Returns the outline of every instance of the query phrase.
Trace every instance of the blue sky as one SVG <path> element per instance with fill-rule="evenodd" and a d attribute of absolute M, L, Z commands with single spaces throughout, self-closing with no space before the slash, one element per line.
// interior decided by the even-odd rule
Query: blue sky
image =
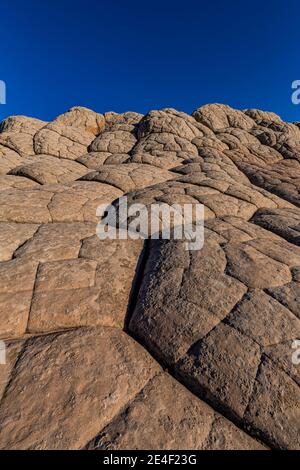
<path fill-rule="evenodd" d="M 296 106 L 291 103 L 291 82 L 300 79 L 300 0 L 252 0 L 248 2 L 241 0 L 174 1 L 165 0 L 135 1 L 105 0 L 50 0 L 45 1 L 31 0 L 2 0 L 0 37 L 1 45 L 0 78 L 7 84 L 7 105 L 0 105 L 0 119 L 10 114 L 25 114 L 49 120 L 75 105 L 87 106 L 100 112 L 112 110 L 119 112 L 130 110 L 142 112 L 163 107 L 173 107 L 190 113 L 200 105 L 211 102 L 222 102 L 238 108 L 254 107 L 274 111 L 287 120 L 300 120 L 300 105 Z"/>

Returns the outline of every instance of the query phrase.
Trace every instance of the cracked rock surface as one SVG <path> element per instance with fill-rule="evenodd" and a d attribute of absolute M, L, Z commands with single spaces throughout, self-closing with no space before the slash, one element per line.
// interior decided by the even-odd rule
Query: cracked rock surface
<path fill-rule="evenodd" d="M 144 116 L 134 112 L 101 114 L 82 107 L 74 107 L 50 123 L 23 116 L 11 116 L 0 123 L 0 341 L 5 343 L 6 363 L 0 365 L 0 449 L 161 449 L 300 449 L 300 366 L 293 361 L 295 339 L 300 339 L 300 129 L 298 125 L 284 122 L 274 113 L 255 110 L 236 110 L 220 103 L 200 107 L 191 115 L 171 109 L 153 110 Z M 170 204 L 201 203 L 204 207 L 204 244 L 201 250 L 188 251 L 182 240 L 100 239 L 96 233 L 98 205 L 116 203 L 125 194 L 129 204 Z"/>

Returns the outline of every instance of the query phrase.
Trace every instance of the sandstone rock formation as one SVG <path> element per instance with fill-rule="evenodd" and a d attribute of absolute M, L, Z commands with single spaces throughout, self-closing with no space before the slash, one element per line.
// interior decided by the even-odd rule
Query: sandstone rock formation
<path fill-rule="evenodd" d="M 204 105 L 191 115 L 171 109 L 150 112 L 144 116 L 134 112 L 100 114 L 81 107 L 73 108 L 50 123 L 22 116 L 9 117 L 0 124 L 0 339 L 6 345 L 6 364 L 0 364 L 0 449 L 300 449 L 300 366 L 293 362 L 293 343 L 300 335 L 300 126 L 283 122 L 276 114 L 254 110 L 238 111 L 224 105 Z M 100 204 L 109 204 L 126 194 L 130 203 L 202 203 L 205 209 L 205 240 L 202 250 L 188 252 L 181 240 L 101 240 L 96 236 L 97 208 Z"/>

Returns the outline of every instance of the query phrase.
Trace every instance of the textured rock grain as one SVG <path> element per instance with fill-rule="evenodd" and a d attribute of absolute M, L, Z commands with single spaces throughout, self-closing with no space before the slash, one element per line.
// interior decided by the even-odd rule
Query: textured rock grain
<path fill-rule="evenodd" d="M 297 353 L 295 346 L 300 339 L 300 126 L 283 122 L 276 114 L 253 109 L 242 111 L 219 104 L 201 106 L 191 115 L 170 108 L 151 111 L 144 116 L 134 112 L 101 114 L 82 107 L 74 107 L 49 123 L 23 116 L 11 116 L 0 123 L 0 329 L 1 363 L 5 352 L 5 364 L 0 363 L 0 448 L 5 449 L 257 449 L 267 448 L 300 449 L 300 367 L 292 359 Z M 184 240 L 101 240 L 96 236 L 97 206 L 115 204 L 125 194 L 130 204 L 203 204 L 205 222 L 204 247 L 197 251 L 187 251 Z"/>

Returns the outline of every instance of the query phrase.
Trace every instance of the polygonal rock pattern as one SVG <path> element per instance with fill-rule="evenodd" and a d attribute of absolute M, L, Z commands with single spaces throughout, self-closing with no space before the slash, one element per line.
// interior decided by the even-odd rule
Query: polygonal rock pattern
<path fill-rule="evenodd" d="M 0 144 L 16 152 L 21 156 L 25 156 L 34 154 L 33 141 L 33 136 L 43 127 L 47 124 L 47 123 L 37 119 L 31 118 L 24 116 L 13 116 L 2 121 L 0 129 Z"/>
<path fill-rule="evenodd" d="M 179 163 L 183 160 L 192 156 L 197 156 L 197 148 L 191 141 L 173 134 L 166 132 L 162 132 L 158 133 L 152 133 L 140 139 L 136 145 L 132 149 L 132 155 L 141 154 L 149 154 L 155 157 L 161 158 L 168 157 L 173 157 L 173 159 Z"/>
<path fill-rule="evenodd" d="M 91 151 L 98 152 L 108 152 L 112 154 L 117 153 L 128 153 L 132 149 L 136 142 L 136 139 L 132 133 L 127 131 L 119 130 L 114 131 L 112 130 L 107 130 L 100 134 L 93 142 L 90 147 Z"/>
<path fill-rule="evenodd" d="M 27 189 L 38 188 L 40 184 L 26 177 L 5 174 L 0 176 L 0 189 L 1 193 L 4 190 L 15 188 L 16 189 Z"/>
<path fill-rule="evenodd" d="M 84 181 L 76 181 L 65 185 L 45 186 L 42 189 L 49 191 L 54 191 L 50 202 L 48 205 L 48 209 L 53 222 L 74 222 L 78 221 L 93 222 L 97 222 L 98 220 L 96 213 L 97 207 L 101 204 L 109 204 L 113 200 L 123 195 L 122 191 L 108 184 L 95 182 L 91 183 Z"/>
<path fill-rule="evenodd" d="M 11 170 L 9 174 L 27 177 L 40 184 L 67 183 L 76 180 L 88 172 L 87 168 L 74 161 L 58 159 L 59 158 L 48 158 L 45 162 L 43 158 L 39 161 L 22 165 Z"/>
<path fill-rule="evenodd" d="M 259 231 L 237 243 L 234 226 L 232 226 L 233 241 L 227 231 L 227 241 L 223 238 L 218 241 L 210 232 L 206 234 L 203 250 L 187 253 L 183 242 L 165 241 L 150 242 L 150 252 L 135 310 L 130 322 L 129 329 L 153 354 L 174 370 L 176 375 L 198 395 L 222 411 L 230 418 L 261 438 L 270 445 L 293 448 L 297 445 L 298 422 L 293 415 L 297 416 L 300 391 L 290 376 L 290 367 L 272 365 L 275 374 L 279 374 L 283 394 L 286 386 L 292 395 L 286 403 L 283 398 L 279 403 L 271 401 L 274 393 L 268 385 L 261 381 L 259 396 L 263 394 L 268 403 L 265 419 L 268 423 L 268 429 L 253 413 L 249 419 L 248 407 L 252 400 L 257 381 L 257 371 L 270 352 L 270 348 L 300 338 L 300 322 L 286 299 L 284 307 L 282 298 L 292 279 L 292 271 L 289 266 L 299 264 L 299 248 L 285 242 L 281 242 L 287 254 L 281 253 L 284 262 L 277 261 L 280 248 L 274 249 L 278 240 L 268 239 L 264 231 L 259 238 Z M 293 355 L 290 350 L 290 362 Z M 270 415 L 278 419 L 271 420 Z M 288 416 L 292 418 L 283 420 Z"/>
<path fill-rule="evenodd" d="M 1 363 L 0 374 L 0 402 L 11 375 L 13 369 L 22 350 L 23 345 L 25 341 L 6 341 L 5 346 L 5 364 Z M 0 344 L 0 351 L 3 355 L 3 344 Z"/>
<path fill-rule="evenodd" d="M 129 192 L 138 189 L 144 188 L 156 183 L 167 181 L 177 177 L 174 173 L 148 165 L 130 163 L 121 166 L 113 165 L 107 165 L 95 172 L 89 173 L 82 178 L 85 181 L 96 181 L 112 185 L 125 192 Z"/>
<path fill-rule="evenodd" d="M 29 239 L 33 236 L 39 227 L 38 224 L 6 222 L 0 222 L 0 261 L 7 261 L 11 259 L 13 255 L 17 248 L 25 243 Z"/>
<path fill-rule="evenodd" d="M 26 341 L 12 377 L 7 386 L 1 401 L 1 411 L 0 416 L 1 428 L 6 430 L 0 434 L 0 447 L 14 449 L 52 449 L 63 448 L 74 449 L 82 447 L 87 442 L 119 412 L 126 403 L 134 397 L 159 370 L 158 365 L 154 362 L 146 351 L 120 330 L 107 328 L 92 328 L 45 336 Z"/>
<path fill-rule="evenodd" d="M 22 159 L 20 155 L 14 150 L 11 149 L 6 146 L 0 144 L 0 175 L 5 175 L 11 169 L 22 163 Z"/>
<path fill-rule="evenodd" d="M 130 158 L 128 154 L 112 154 L 108 152 L 90 152 L 82 156 L 77 159 L 77 162 L 81 163 L 87 167 L 87 169 L 94 170 L 101 170 L 103 165 L 117 165 L 121 163 L 125 163 Z"/>
<path fill-rule="evenodd" d="M 104 116 L 91 110 L 87 108 L 81 107 L 74 107 L 65 113 L 57 117 L 54 121 L 55 123 L 68 126 L 92 133 L 97 136 L 104 128 L 105 126 L 105 120 Z"/>
<path fill-rule="evenodd" d="M 122 328 L 127 311 L 132 283 L 142 250 L 141 240 L 131 241 L 106 240 L 101 242 L 96 235 L 84 239 L 79 254 L 79 258 L 56 261 L 52 261 L 40 263 L 32 299 L 30 316 L 27 329 L 31 333 L 50 331 L 74 326 L 91 325 L 116 326 Z"/>
<path fill-rule="evenodd" d="M 203 402 L 198 399 L 175 380 L 166 374 L 161 373 L 150 380 L 133 401 L 104 428 L 101 433 L 88 444 L 87 449 L 108 450 L 135 449 L 180 449 L 184 450 L 229 449 L 233 447 L 237 449 L 260 450 L 264 447 L 217 413 Z"/>
<path fill-rule="evenodd" d="M 36 261 L 28 261 L 17 259 L 2 262 L 0 266 L 0 279 L 1 283 L 0 292 L 0 337 L 9 337 L 20 336 L 25 333 L 29 315 L 34 284 L 36 275 L 37 265 Z"/>
<path fill-rule="evenodd" d="M 39 130 L 47 124 L 47 123 L 38 119 L 32 118 L 25 116 L 10 116 L 2 121 L 0 125 L 0 129 L 1 133 L 5 132 L 24 133 L 28 134 L 33 135 Z"/>
<path fill-rule="evenodd" d="M 205 136 L 214 134 L 208 128 L 195 121 L 192 117 L 184 113 L 176 111 L 175 109 L 166 109 L 159 111 L 150 111 L 140 122 L 138 128 L 138 137 L 141 138 L 149 134 L 158 132 L 160 133 L 165 132 L 177 135 L 180 137 L 192 140 L 196 137 L 201 136 Z"/>
<path fill-rule="evenodd" d="M 300 246 L 300 213 L 299 209 L 293 208 L 290 209 L 283 210 L 279 209 L 273 210 L 262 209 L 257 212 L 253 218 L 253 222 L 277 234 L 286 239 L 290 242 Z"/>
<path fill-rule="evenodd" d="M 93 133 L 85 130 L 79 129 L 76 127 L 59 124 L 54 121 L 49 124 L 36 133 L 34 137 L 34 150 L 36 154 L 47 154 L 67 159 L 74 160 L 85 152 L 92 141 L 94 137 Z"/>
<path fill-rule="evenodd" d="M 300 126 L 283 122 L 277 114 L 251 109 L 241 111 L 219 104 L 202 106 L 191 115 L 169 108 L 151 111 L 144 116 L 134 112 L 101 114 L 83 107 L 74 107 L 49 123 L 23 116 L 11 116 L 0 123 L 0 448 L 5 449 L 206 449 L 300 449 L 300 377 L 297 345 L 300 339 L 300 166 Z M 97 235 L 98 205 L 118 205 L 118 197 L 128 196 L 128 204 L 161 205 L 203 204 L 205 227 L 203 249 L 187 251 L 186 242 L 181 240 L 100 239 Z"/>
<path fill-rule="evenodd" d="M 235 110 L 226 105 L 218 104 L 211 105 L 206 105 L 196 110 L 193 114 L 197 122 L 201 123 L 214 131 L 228 127 L 248 130 L 253 127 L 254 123 L 250 117 L 241 111 Z"/>
<path fill-rule="evenodd" d="M 16 152 L 21 156 L 32 155 L 34 152 L 32 135 L 26 133 L 12 132 L 5 132 L 5 131 L 0 134 L 0 144 Z"/>

